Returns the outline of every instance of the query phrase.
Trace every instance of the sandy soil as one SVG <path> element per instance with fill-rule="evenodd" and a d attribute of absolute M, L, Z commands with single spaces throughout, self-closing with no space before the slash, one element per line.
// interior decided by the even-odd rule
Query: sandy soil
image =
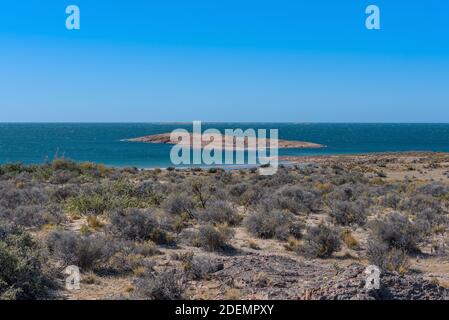
<path fill-rule="evenodd" d="M 208 278 L 189 282 L 186 297 L 192 299 L 308 299 L 314 288 L 335 278 L 352 263 L 367 265 L 359 248 L 349 248 L 345 246 L 331 258 L 326 260 L 306 258 L 290 250 L 285 242 L 272 239 L 256 239 L 242 227 L 237 227 L 231 244 L 236 250 L 231 254 L 208 253 L 198 248 L 180 245 L 176 248 L 160 248 L 161 254 L 154 257 L 157 270 L 163 270 L 169 267 L 183 268 L 181 262 L 171 258 L 191 251 L 197 256 L 205 256 L 223 264 L 223 269 Z M 449 154 L 443 153 L 402 153 L 309 157 L 285 157 L 281 159 L 294 164 L 316 164 L 328 166 L 342 166 L 362 172 L 371 179 L 377 179 L 383 183 L 410 179 L 414 181 L 440 181 L 449 182 Z M 133 277 L 103 277 L 84 274 L 83 290 L 76 292 L 63 292 L 66 299 L 109 299 L 128 297 L 132 290 Z M 422 247 L 422 253 L 410 259 L 410 269 L 427 279 L 444 287 L 449 287 L 449 262 L 446 256 L 435 255 L 430 248 Z M 367 243 L 367 229 L 359 228 L 352 231 L 355 239 L 361 244 Z M 325 215 L 316 214 L 309 217 L 308 224 L 315 224 L 325 219 Z M 77 232 L 84 221 L 75 221 L 65 228 Z M 242 215 L 246 214 L 242 208 L 238 208 Z"/>

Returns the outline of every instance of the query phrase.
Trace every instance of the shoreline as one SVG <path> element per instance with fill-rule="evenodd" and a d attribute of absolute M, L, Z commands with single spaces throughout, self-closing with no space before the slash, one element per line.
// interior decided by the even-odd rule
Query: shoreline
<path fill-rule="evenodd" d="M 361 153 L 345 154 L 323 155 L 319 155 L 311 156 L 307 155 L 301 156 L 279 156 L 279 167 L 283 166 L 292 167 L 300 165 L 310 165 L 320 163 L 341 161 L 344 160 L 352 161 L 350 160 L 372 161 L 381 160 L 381 158 L 386 158 L 397 157 L 398 159 L 409 158 L 416 158 L 434 156 L 449 156 L 449 152 L 421 151 L 406 151 L 402 152 L 383 152 Z M 243 164 L 241 165 L 235 164 L 233 165 L 203 165 L 179 167 L 171 166 L 177 170 L 186 170 L 198 168 L 203 170 L 212 169 L 221 169 L 228 171 L 256 168 L 261 166 L 258 164 Z M 138 168 L 142 170 L 157 170 L 155 169 L 167 170 L 170 166 L 164 168 L 160 167 L 152 167 Z"/>
<path fill-rule="evenodd" d="M 320 155 L 310 155 L 288 156 L 280 156 L 279 159 L 286 161 L 293 161 L 306 158 L 311 159 L 339 159 L 347 157 L 348 158 L 356 158 L 382 156 L 397 156 L 401 157 L 408 156 L 417 156 L 440 155 L 449 155 L 449 152 L 441 151 L 382 151 L 380 152 L 351 153 L 332 154 Z"/>
<path fill-rule="evenodd" d="M 332 162 L 346 160 L 354 160 L 365 161 L 380 160 L 384 158 L 398 157 L 399 158 L 415 158 L 433 156 L 449 156 L 449 152 L 439 151 L 396 151 L 390 152 L 373 152 L 359 153 L 337 154 L 315 155 L 281 156 L 278 157 L 279 161 L 279 166 L 285 166 L 306 165 L 310 164 Z M 135 168 L 142 171 L 149 170 L 170 170 L 170 168 L 174 168 L 176 170 L 183 170 L 200 169 L 204 170 L 213 169 L 222 169 L 228 171 L 257 168 L 260 167 L 260 164 L 238 164 L 206 165 L 176 166 L 172 165 L 164 166 L 150 166 L 126 165 L 119 165 L 107 164 L 103 162 L 87 161 L 80 161 L 67 158 L 56 158 L 46 162 L 36 163 L 6 162 L 0 163 L 0 166 L 18 164 L 22 164 L 26 166 L 44 165 L 46 163 L 50 163 L 54 160 L 60 159 L 72 161 L 79 164 L 84 163 L 91 163 L 95 165 L 99 165 L 116 169 Z"/>

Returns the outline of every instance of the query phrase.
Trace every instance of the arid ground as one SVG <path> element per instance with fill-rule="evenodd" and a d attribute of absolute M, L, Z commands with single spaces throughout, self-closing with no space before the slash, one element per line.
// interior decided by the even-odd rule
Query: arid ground
<path fill-rule="evenodd" d="M 231 170 L 211 169 L 160 170 L 116 169 L 89 163 L 77 163 L 60 159 L 44 165 L 26 166 L 15 164 L 0 166 L 0 298 L 5 299 L 446 299 L 449 286 L 449 262 L 448 257 L 449 153 L 394 153 L 386 154 L 285 158 L 290 163 L 271 176 L 260 176 L 256 169 Z M 64 268 L 73 264 L 81 269 L 80 290 L 66 290 Z M 380 289 L 365 290 L 366 275 L 364 271 L 369 264 L 381 268 Z"/>

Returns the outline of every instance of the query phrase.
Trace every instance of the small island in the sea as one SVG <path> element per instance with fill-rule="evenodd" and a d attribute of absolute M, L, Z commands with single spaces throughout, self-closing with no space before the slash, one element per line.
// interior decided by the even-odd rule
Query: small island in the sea
<path fill-rule="evenodd" d="M 238 150 L 242 142 L 235 136 L 221 135 L 221 138 L 216 141 L 214 135 L 205 133 L 202 134 L 190 133 L 190 139 L 179 139 L 178 141 L 171 139 L 171 133 L 164 133 L 160 134 L 156 134 L 121 140 L 123 141 L 148 143 L 157 144 L 175 144 L 188 145 L 192 146 L 195 138 L 200 139 L 197 141 L 201 141 L 201 148 L 217 148 L 221 147 L 225 150 Z M 306 149 L 323 148 L 327 146 L 310 142 L 287 140 L 283 140 L 279 139 L 276 146 L 280 149 Z M 257 138 L 257 144 L 261 144 L 268 147 L 271 146 L 271 139 L 267 138 L 262 140 Z M 244 149 L 248 149 L 248 137 L 244 137 L 243 143 Z"/>

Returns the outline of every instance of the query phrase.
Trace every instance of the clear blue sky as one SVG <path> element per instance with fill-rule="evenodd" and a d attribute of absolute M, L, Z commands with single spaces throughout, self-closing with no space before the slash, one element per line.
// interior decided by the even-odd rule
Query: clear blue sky
<path fill-rule="evenodd" d="M 449 0 L 373 0 L 369 1 L 349 0 L 256 0 L 129 0 L 125 1 L 87 0 L 25 0 L 21 1 L 2 1 L 0 9 L 0 121 L 137 122 L 170 121 L 281 121 L 304 122 L 449 122 Z M 365 7 L 374 3 L 381 8 L 381 31 L 374 31 L 365 29 Z M 81 31 L 65 30 L 65 7 L 70 4 L 79 5 L 81 12 Z"/>

